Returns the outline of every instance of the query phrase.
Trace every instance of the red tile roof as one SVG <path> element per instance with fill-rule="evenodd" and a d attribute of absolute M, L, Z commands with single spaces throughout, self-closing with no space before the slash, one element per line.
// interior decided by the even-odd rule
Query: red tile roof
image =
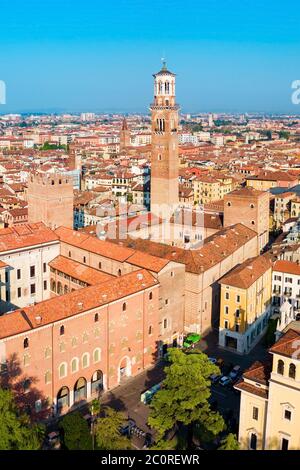
<path fill-rule="evenodd" d="M 114 279 L 114 276 L 111 275 L 77 262 L 73 260 L 60 255 L 59 255 L 50 262 L 49 265 L 51 268 L 55 269 L 60 272 L 68 275 L 89 285 L 93 285 L 101 283 L 106 281 L 110 279 Z"/>
<path fill-rule="evenodd" d="M 16 250 L 22 248 L 58 241 L 58 236 L 49 228 L 41 222 L 34 224 L 26 224 L 18 225 L 8 228 L 0 229 L 0 252 L 5 252 L 11 250 Z"/>
<path fill-rule="evenodd" d="M 300 336 L 300 332 L 292 329 L 289 329 L 269 350 L 268 352 L 282 355 L 300 360 L 299 346 Z"/>
<path fill-rule="evenodd" d="M 77 290 L 67 294 L 44 301 L 32 306 L 17 310 L 11 313 L 0 316 L 0 339 L 10 337 L 58 321 L 68 318 L 89 310 L 97 308 L 128 296 L 158 285 L 158 281 L 146 270 L 140 270 L 112 279 L 100 284 Z"/>
<path fill-rule="evenodd" d="M 273 271 L 275 271 L 296 275 L 300 275 L 300 266 L 296 263 L 291 261 L 285 260 L 279 260 L 274 263 Z"/>

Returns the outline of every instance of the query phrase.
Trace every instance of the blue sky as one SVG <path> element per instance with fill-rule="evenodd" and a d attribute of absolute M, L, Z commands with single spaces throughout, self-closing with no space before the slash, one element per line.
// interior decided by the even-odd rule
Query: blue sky
<path fill-rule="evenodd" d="M 300 78 L 299 58 L 300 54 L 300 2 L 288 0 L 222 0 L 105 0 L 50 0 L 14 0 L 0 3 L 0 79 L 7 83 L 7 104 L 0 106 L 0 112 L 21 111 L 95 111 L 146 112 L 152 99 L 152 74 L 160 68 L 160 58 L 165 55 L 169 67 L 177 74 L 177 98 L 184 112 L 231 111 L 242 112 L 255 111 L 300 113 L 300 107 L 291 103 L 291 82 Z"/>

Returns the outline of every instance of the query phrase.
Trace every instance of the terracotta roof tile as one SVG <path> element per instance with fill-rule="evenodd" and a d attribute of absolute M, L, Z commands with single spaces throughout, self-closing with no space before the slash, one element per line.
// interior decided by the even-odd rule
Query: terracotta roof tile
<path fill-rule="evenodd" d="M 44 301 L 32 306 L 17 310 L 11 313 L 0 316 L 0 339 L 12 336 L 67 318 L 71 317 L 83 312 L 100 307 L 109 303 L 152 287 L 158 285 L 158 281 L 146 270 L 139 270 L 107 281 L 103 283 L 77 290 L 67 294 Z"/>
<path fill-rule="evenodd" d="M 106 281 L 110 279 L 114 279 L 114 276 L 93 268 L 60 255 L 59 255 L 50 262 L 49 265 L 51 268 L 55 269 L 60 272 L 64 273 L 76 279 L 84 282 L 90 285 L 98 284 Z"/>

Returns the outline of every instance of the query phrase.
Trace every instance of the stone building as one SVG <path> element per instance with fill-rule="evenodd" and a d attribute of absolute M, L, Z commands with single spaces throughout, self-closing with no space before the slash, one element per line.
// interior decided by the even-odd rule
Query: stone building
<path fill-rule="evenodd" d="M 224 228 L 237 223 L 241 223 L 257 232 L 258 236 L 259 250 L 261 251 L 269 241 L 269 193 L 265 191 L 261 191 L 248 187 L 238 189 L 224 196 Z"/>
<path fill-rule="evenodd" d="M 42 222 L 53 229 L 62 225 L 73 228 L 73 182 L 67 177 L 60 174 L 40 174 L 36 173 L 29 176 L 27 193 L 28 201 L 28 222 L 33 223 Z"/>
<path fill-rule="evenodd" d="M 171 215 L 179 203 L 179 194 L 178 167 L 179 163 L 178 152 L 178 106 L 175 100 L 175 74 L 167 70 L 165 63 L 158 73 L 154 74 L 154 101 L 151 105 L 152 127 L 152 144 L 151 167 L 151 212 L 156 215 L 168 220 Z"/>

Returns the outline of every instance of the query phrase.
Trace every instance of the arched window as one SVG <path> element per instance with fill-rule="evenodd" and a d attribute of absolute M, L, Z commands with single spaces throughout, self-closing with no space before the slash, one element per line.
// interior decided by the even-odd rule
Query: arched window
<path fill-rule="evenodd" d="M 89 355 L 88 353 L 84 353 L 82 357 L 82 367 L 84 368 L 89 367 Z"/>
<path fill-rule="evenodd" d="M 169 85 L 170 85 L 168 81 L 166 82 L 165 83 L 165 94 L 169 94 Z"/>
<path fill-rule="evenodd" d="M 284 373 L 284 362 L 281 360 L 279 360 L 277 366 L 277 373 L 281 375 L 285 374 Z"/>
<path fill-rule="evenodd" d="M 295 364 L 291 363 L 289 367 L 289 378 L 295 379 L 296 375 L 296 368 Z"/>
<path fill-rule="evenodd" d="M 74 373 L 78 371 L 79 367 L 79 359 L 77 358 L 73 358 L 71 362 L 71 372 Z"/>
<path fill-rule="evenodd" d="M 227 205 L 229 208 L 231 206 L 231 202 L 228 202 Z"/>
<path fill-rule="evenodd" d="M 51 280 L 51 291 L 55 293 L 56 291 L 56 282 L 53 280 Z"/>
<path fill-rule="evenodd" d="M 93 362 L 95 363 L 100 362 L 101 358 L 101 350 L 100 348 L 96 348 L 93 353 Z"/>
<path fill-rule="evenodd" d="M 94 317 L 94 322 L 98 322 L 99 320 L 99 315 L 97 312 Z"/>
<path fill-rule="evenodd" d="M 69 389 L 66 387 L 62 387 L 58 393 L 57 396 L 57 407 L 60 411 L 61 408 L 69 406 Z"/>
<path fill-rule="evenodd" d="M 126 311 L 127 307 L 126 302 L 124 302 L 122 306 L 122 311 Z"/>
<path fill-rule="evenodd" d="M 121 276 L 121 269 L 119 269 L 118 272 L 118 276 Z"/>
<path fill-rule="evenodd" d="M 67 294 L 69 290 L 67 285 L 65 285 L 64 288 L 64 294 Z"/>
<path fill-rule="evenodd" d="M 60 336 L 64 335 L 65 331 L 64 325 L 63 324 L 60 328 Z"/>
<path fill-rule="evenodd" d="M 25 338 L 23 344 L 24 349 L 28 348 L 29 346 L 29 339 L 27 338 Z"/>
<path fill-rule="evenodd" d="M 64 363 L 60 364 L 59 369 L 59 378 L 64 378 L 67 374 L 67 365 L 64 361 Z"/>
<path fill-rule="evenodd" d="M 48 369 L 48 371 L 46 371 L 45 376 L 45 384 L 47 384 L 51 383 L 52 377 L 51 373 Z"/>
<path fill-rule="evenodd" d="M 62 286 L 61 282 L 58 282 L 57 285 L 57 292 L 60 296 L 62 293 Z"/>

